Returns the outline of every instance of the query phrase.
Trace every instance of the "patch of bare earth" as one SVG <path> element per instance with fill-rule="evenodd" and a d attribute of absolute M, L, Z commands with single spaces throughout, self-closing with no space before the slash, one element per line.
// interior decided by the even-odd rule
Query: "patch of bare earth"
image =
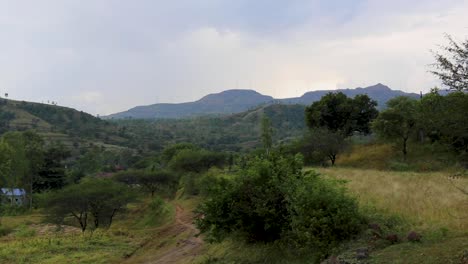
<path fill-rule="evenodd" d="M 164 264 L 169 263 L 191 263 L 201 252 L 203 244 L 203 240 L 201 238 L 197 237 L 198 231 L 192 223 L 194 218 L 193 213 L 185 209 L 179 205 L 176 205 L 176 212 L 175 219 L 173 223 L 158 230 L 151 239 L 143 243 L 140 249 L 133 253 L 124 263 Z"/>

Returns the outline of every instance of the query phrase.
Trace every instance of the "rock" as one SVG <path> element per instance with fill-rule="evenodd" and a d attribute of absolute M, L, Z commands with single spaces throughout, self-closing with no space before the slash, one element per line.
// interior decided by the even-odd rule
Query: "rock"
<path fill-rule="evenodd" d="M 414 231 L 412 231 L 408 234 L 407 239 L 408 241 L 413 242 L 420 242 L 422 237 L 420 234 Z"/>

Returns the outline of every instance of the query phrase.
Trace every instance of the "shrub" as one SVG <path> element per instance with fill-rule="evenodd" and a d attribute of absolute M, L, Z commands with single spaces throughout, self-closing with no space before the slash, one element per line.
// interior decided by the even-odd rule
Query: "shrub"
<path fill-rule="evenodd" d="M 295 243 L 297 247 L 309 248 L 313 248 L 322 253 L 327 253 L 340 242 L 350 238 L 361 230 L 362 226 L 363 220 L 358 211 L 358 206 L 355 200 L 347 196 L 341 182 L 323 179 L 317 174 L 312 172 L 302 178 L 291 183 L 292 188 L 288 207 L 290 215 L 290 229 L 287 236 Z"/>
<path fill-rule="evenodd" d="M 233 235 L 248 242 L 270 242 L 277 241 L 286 243 L 300 249 L 314 249 L 322 257 L 330 253 L 331 249 L 340 242 L 350 238 L 359 232 L 363 223 L 363 219 L 358 212 L 358 207 L 355 200 L 347 196 L 341 182 L 334 180 L 328 180 L 313 172 L 306 174 L 302 173 L 302 161 L 293 157 L 284 157 L 272 154 L 267 158 L 256 158 L 250 161 L 244 170 L 232 180 L 227 180 L 220 184 L 209 193 L 207 199 L 197 210 L 200 215 L 204 215 L 196 221 L 201 232 L 207 234 L 207 238 L 213 241 L 220 241 L 228 236 Z"/>

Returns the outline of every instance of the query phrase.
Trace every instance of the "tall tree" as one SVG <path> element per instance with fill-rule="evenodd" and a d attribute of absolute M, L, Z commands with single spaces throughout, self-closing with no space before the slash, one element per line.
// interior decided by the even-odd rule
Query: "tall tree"
<path fill-rule="evenodd" d="M 417 101 L 408 97 L 401 96 L 390 100 L 387 103 L 388 108 L 381 112 L 377 118 L 373 121 L 373 130 L 380 136 L 387 139 L 401 144 L 401 150 L 403 154 L 403 158 L 406 162 L 407 150 L 407 144 L 410 137 L 416 130 L 417 110 Z"/>
<path fill-rule="evenodd" d="M 450 35 L 445 35 L 448 41 L 448 45 L 442 47 L 443 52 L 434 52 L 434 55 L 436 62 L 432 65 L 435 69 L 431 72 L 439 78 L 442 82 L 445 85 L 451 89 L 459 91 L 468 90 L 468 39 L 460 43 L 454 40 Z"/>

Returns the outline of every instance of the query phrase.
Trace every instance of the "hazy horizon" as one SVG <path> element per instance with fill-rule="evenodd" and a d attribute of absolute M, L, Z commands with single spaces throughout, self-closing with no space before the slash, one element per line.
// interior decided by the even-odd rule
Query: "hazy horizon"
<path fill-rule="evenodd" d="M 0 0 L 0 25 L 3 33 L 0 37 L 0 94 L 8 93 L 12 99 L 40 102 L 57 101 L 60 105 L 72 107 L 91 113 L 104 115 L 122 111 L 138 105 L 195 101 L 208 94 L 231 89 L 252 89 L 275 98 L 297 97 L 308 91 L 362 87 L 383 83 L 393 89 L 409 92 L 426 92 L 439 83 L 428 71 L 428 66 L 433 60 L 430 50 L 445 42 L 444 32 L 459 40 L 465 39 L 468 34 L 468 1 L 460 0 L 438 1 L 399 1 L 385 2 L 374 0 L 342 1 L 305 0 L 281 1 L 209 1 L 120 1 L 104 0 L 96 1 L 58 0 L 34 1 L 30 0 L 8 1 Z"/>

